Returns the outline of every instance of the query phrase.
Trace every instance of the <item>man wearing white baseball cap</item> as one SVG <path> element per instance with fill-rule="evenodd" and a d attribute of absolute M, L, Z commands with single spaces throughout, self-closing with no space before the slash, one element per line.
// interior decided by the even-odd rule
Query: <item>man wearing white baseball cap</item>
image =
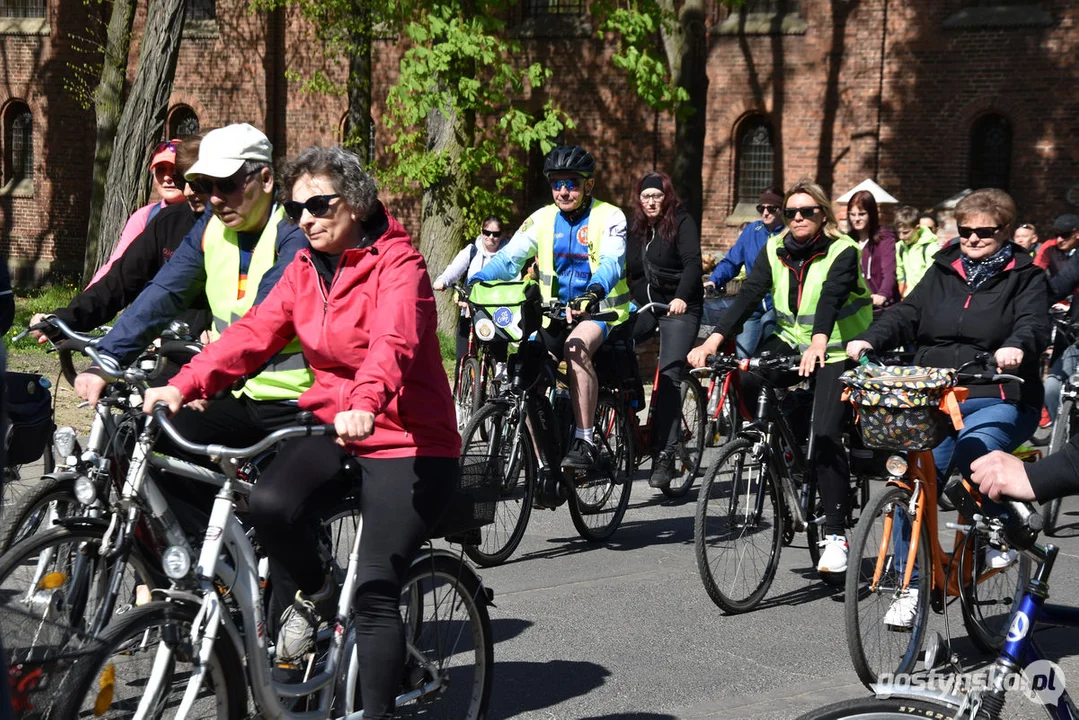
<path fill-rule="evenodd" d="M 76 378 L 76 393 L 95 404 L 106 384 L 105 378 L 128 364 L 196 298 L 204 294 L 212 311 L 215 334 L 221 331 L 266 297 L 298 250 L 309 246 L 302 230 L 286 220 L 281 206 L 275 202 L 271 143 L 262 132 L 244 122 L 207 132 L 201 143 L 197 162 L 184 173 L 193 190 L 208 195 L 208 211 L 185 237 L 179 248 L 98 345 L 100 355 L 115 362 L 115 368 L 91 368 Z M 196 418 L 189 409 L 178 415 L 175 422 L 188 439 L 199 442 L 204 430 L 219 423 L 228 427 L 229 440 L 242 445 L 255 442 L 277 426 L 291 423 L 296 413 L 295 400 L 312 382 L 298 343 L 292 342 L 233 397 L 217 401 Z"/>

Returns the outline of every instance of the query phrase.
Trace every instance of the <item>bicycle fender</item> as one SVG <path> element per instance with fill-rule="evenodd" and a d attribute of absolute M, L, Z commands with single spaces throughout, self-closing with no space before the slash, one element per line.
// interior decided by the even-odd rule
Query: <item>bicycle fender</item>
<path fill-rule="evenodd" d="M 958 708 L 962 708 L 964 704 L 969 699 L 954 695 L 942 690 L 934 690 L 905 683 L 892 683 L 876 683 L 870 686 L 871 690 L 875 693 L 878 698 L 902 698 L 932 701 Z"/>
<path fill-rule="evenodd" d="M 906 478 L 893 478 L 886 481 L 886 487 L 895 487 L 903 489 L 913 494 L 914 490 L 914 487 L 912 483 L 908 482 Z"/>
<path fill-rule="evenodd" d="M 51 473 L 43 474 L 39 477 L 43 479 L 47 478 L 59 481 L 73 481 L 79 477 L 80 473 L 73 471 L 55 471 Z"/>
<path fill-rule="evenodd" d="M 430 560 L 432 556 L 446 558 L 455 563 L 460 563 L 463 573 L 472 579 L 480 591 L 479 596 L 481 600 L 491 607 L 497 607 L 493 602 L 494 592 L 486 587 L 481 578 L 474 568 L 459 555 L 444 549 L 431 549 L 415 558 L 411 564 L 410 569 L 418 566 L 422 563 Z"/>
<path fill-rule="evenodd" d="M 108 519 L 80 516 L 60 519 L 55 521 L 53 527 L 63 527 L 70 530 L 91 529 L 98 529 L 107 530 L 109 523 Z"/>

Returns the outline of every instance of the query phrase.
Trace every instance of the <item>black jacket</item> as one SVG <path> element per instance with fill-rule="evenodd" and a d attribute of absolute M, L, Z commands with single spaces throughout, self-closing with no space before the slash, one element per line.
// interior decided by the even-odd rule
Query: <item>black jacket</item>
<path fill-rule="evenodd" d="M 868 341 L 879 352 L 903 345 L 916 347 L 914 363 L 922 366 L 955 368 L 974 359 L 980 353 L 993 353 L 1001 347 L 1014 347 L 1023 350 L 1025 360 L 1014 374 L 1024 378 L 1022 386 L 1013 381 L 1000 384 L 967 384 L 970 397 L 997 397 L 1037 408 L 1043 405 L 1043 389 L 1040 373 L 1040 357 L 1050 341 L 1046 273 L 1034 264 L 1028 253 L 1017 252 L 1006 268 L 974 290 L 970 288 L 963 274 L 959 244 L 941 250 L 924 276 L 906 299 L 889 309 L 857 339 Z"/>
<path fill-rule="evenodd" d="M 766 295 L 772 291 L 772 263 L 783 262 L 791 275 L 788 306 L 797 312 L 803 279 L 809 264 L 820 261 L 833 239 L 827 235 L 821 234 L 803 248 L 790 247 L 785 243 L 778 248 L 777 257 L 769 257 L 767 244 L 763 246 L 735 300 L 714 329 L 728 339 L 740 331 L 745 321 L 760 305 Z M 813 334 L 831 334 L 840 310 L 857 286 L 860 270 L 857 248 L 852 247 L 838 254 L 829 270 L 815 312 Z"/>
<path fill-rule="evenodd" d="M 630 232 L 627 246 L 626 271 L 633 299 L 640 305 L 653 301 L 667 303 L 676 298 L 681 299 L 690 306 L 700 308 L 703 303 L 703 273 L 699 231 L 692 217 L 682 209 L 677 212 L 678 227 L 674 242 L 667 243 L 656 237 L 651 229 L 646 229 L 643 243 Z"/>
<path fill-rule="evenodd" d="M 121 310 L 127 307 L 139 294 L 172 255 L 199 218 L 185 201 L 165 207 L 153 218 L 102 278 L 75 297 L 66 308 L 57 309 L 52 313 L 77 331 L 88 331 L 108 322 Z M 210 317 L 204 297 L 179 318 L 191 326 L 192 333 L 196 336 L 209 326 Z"/>

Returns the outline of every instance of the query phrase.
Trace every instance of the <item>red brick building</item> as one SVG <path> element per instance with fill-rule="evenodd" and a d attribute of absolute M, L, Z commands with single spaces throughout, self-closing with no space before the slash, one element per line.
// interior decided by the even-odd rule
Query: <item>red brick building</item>
<path fill-rule="evenodd" d="M 1079 212 L 1079 6 L 1072 0 L 1017 3 L 1012 0 L 748 0 L 741 11 L 711 1 L 707 13 L 709 52 L 703 236 L 706 246 L 728 245 L 752 211 L 760 188 L 773 182 L 785 185 L 804 175 L 815 177 L 836 197 L 869 176 L 902 201 L 928 209 L 968 187 L 1000 185 L 1014 194 L 1022 219 L 1044 225 L 1063 212 Z M 86 35 L 104 21 L 100 6 L 76 0 L 0 0 L 0 108 L 3 187 L 0 191 L 0 251 L 22 272 L 80 267 L 89 203 L 95 120 L 66 86 L 90 57 L 79 50 Z M 330 66 L 303 30 L 302 20 L 286 11 L 251 13 L 243 0 L 192 0 L 169 109 L 169 134 L 246 120 L 264 129 L 279 153 L 292 154 L 309 143 L 330 143 L 339 137 L 345 112 L 344 98 L 306 96 L 286 72 L 308 73 L 321 63 L 333 78 L 343 79 L 343 67 Z M 597 195 L 626 205 L 638 174 L 650 168 L 669 169 L 674 122 L 636 101 L 624 78 L 607 62 L 611 46 L 596 37 L 582 0 L 528 0 L 513 11 L 509 30 L 521 40 L 527 60 L 543 60 L 555 73 L 541 96 L 520 98 L 530 108 L 553 98 L 578 124 L 565 138 L 595 151 L 603 170 Z M 396 74 L 400 49 L 387 38 L 376 47 L 375 92 L 380 105 Z M 534 172 L 517 202 L 518 221 L 545 193 Z M 394 199 L 398 214 L 415 218 L 417 196 Z M 145 4 L 136 20 L 136 39 L 144 20 Z"/>

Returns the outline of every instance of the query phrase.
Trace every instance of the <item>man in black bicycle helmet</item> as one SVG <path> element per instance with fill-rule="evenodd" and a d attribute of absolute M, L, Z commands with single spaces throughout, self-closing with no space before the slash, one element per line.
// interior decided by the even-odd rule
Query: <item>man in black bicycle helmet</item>
<path fill-rule="evenodd" d="M 546 157 L 543 172 L 551 186 L 553 203 L 530 215 L 509 242 L 486 266 L 472 277 L 473 281 L 515 280 L 529 259 L 535 256 L 543 301 L 557 299 L 567 304 L 566 323 L 546 322 L 537 339 L 555 356 L 566 360 L 576 428 L 574 443 L 562 463 L 562 468 L 591 469 L 599 460 L 593 440 L 594 413 L 598 400 L 598 381 L 591 360 L 611 329 L 629 317 L 630 295 L 625 276 L 626 217 L 620 208 L 594 198 L 596 163 L 591 153 L 576 144 L 554 148 Z M 539 503 L 550 506 L 557 505 L 557 478 L 543 487 Z M 592 321 L 588 315 L 599 310 L 616 312 L 616 319 L 606 322 Z"/>

